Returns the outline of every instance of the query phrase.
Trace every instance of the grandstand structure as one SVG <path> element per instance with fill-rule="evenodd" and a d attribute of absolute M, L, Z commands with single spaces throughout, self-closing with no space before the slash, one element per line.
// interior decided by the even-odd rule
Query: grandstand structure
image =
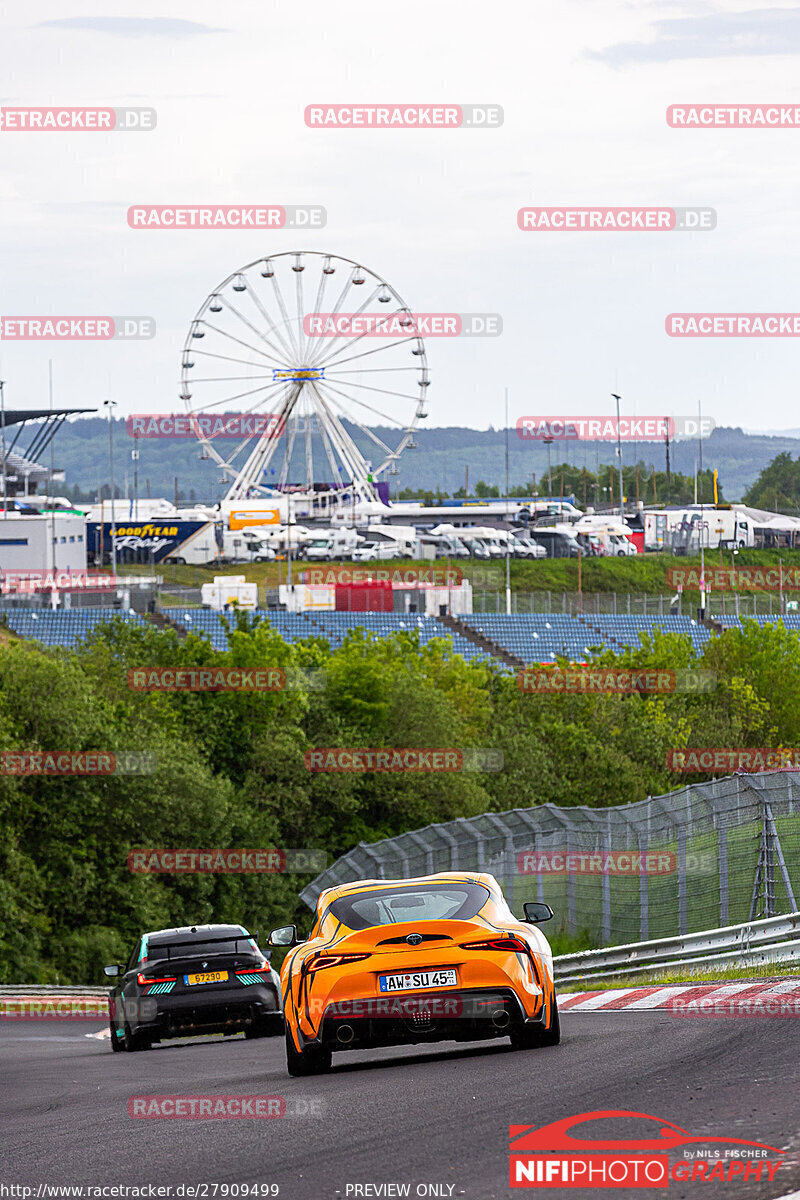
<path fill-rule="evenodd" d="M 267 622 L 285 641 L 292 643 L 312 638 L 324 638 L 332 648 L 339 647 L 350 632 L 359 628 L 378 638 L 401 632 L 415 634 L 423 646 L 436 638 L 451 639 L 454 651 L 467 660 L 494 661 L 510 668 L 552 663 L 561 657 L 577 663 L 587 662 L 604 650 L 620 651 L 640 646 L 640 635 L 660 631 L 687 635 L 698 654 L 717 630 L 739 627 L 738 618 L 729 616 L 705 625 L 687 616 L 616 616 L 608 615 L 572 616 L 565 614 L 471 614 L 460 617 L 394 613 L 321 611 L 292 613 L 273 609 L 258 609 L 249 614 Z M 174 606 L 162 609 L 160 614 L 143 616 L 132 611 L 108 608 L 46 610 L 5 609 L 2 614 L 11 633 L 55 646 L 74 647 L 93 627 L 115 618 L 145 627 L 149 623 L 175 628 L 181 637 L 191 632 L 208 639 L 216 650 L 227 650 L 229 643 L 227 628 L 235 623 L 234 613 L 224 614 L 207 609 Z M 800 614 L 753 617 L 760 625 L 782 621 L 787 628 L 800 630 Z"/>
<path fill-rule="evenodd" d="M 114 618 L 133 624 L 146 625 L 145 621 L 137 613 L 106 607 L 51 610 L 24 608 L 6 608 L 2 610 L 2 615 L 8 628 L 20 637 L 34 639 L 49 645 L 73 648 L 95 627 Z"/>

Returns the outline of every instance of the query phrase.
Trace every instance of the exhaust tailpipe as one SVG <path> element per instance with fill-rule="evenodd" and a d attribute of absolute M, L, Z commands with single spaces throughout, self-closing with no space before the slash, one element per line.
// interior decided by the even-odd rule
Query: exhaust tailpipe
<path fill-rule="evenodd" d="M 355 1034 L 355 1032 L 352 1026 L 348 1024 L 343 1024 L 338 1027 L 336 1035 L 340 1044 L 347 1045 L 353 1041 Z"/>
<path fill-rule="evenodd" d="M 505 1008 L 498 1008 L 492 1013 L 491 1018 L 493 1025 L 498 1029 L 503 1029 L 507 1027 L 510 1021 L 509 1014 Z"/>

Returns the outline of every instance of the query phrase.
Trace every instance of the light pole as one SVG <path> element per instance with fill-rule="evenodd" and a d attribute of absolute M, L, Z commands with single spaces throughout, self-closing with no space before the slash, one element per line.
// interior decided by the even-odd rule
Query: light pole
<path fill-rule="evenodd" d="M 4 388 L 4 381 L 0 380 L 0 435 L 2 459 L 2 482 L 3 504 L 3 517 L 6 518 L 7 512 L 7 479 L 6 456 L 5 425 Z"/>
<path fill-rule="evenodd" d="M 617 452 L 619 463 L 619 482 L 620 516 L 624 520 L 623 474 L 623 465 L 621 449 L 620 420 L 620 404 L 621 396 L 613 393 L 612 396 L 616 401 L 617 431 Z M 613 499 L 613 486 L 612 488 L 612 501 Z"/>
<path fill-rule="evenodd" d="M 134 434 L 134 444 L 135 448 L 131 451 L 131 456 L 134 466 L 134 519 L 138 518 L 138 464 L 139 460 L 138 439 L 138 434 Z"/>
<path fill-rule="evenodd" d="M 734 589 L 736 614 L 737 620 L 740 614 L 739 607 L 739 598 L 738 581 L 735 572 L 735 558 L 739 553 L 739 549 L 733 549 L 731 552 L 731 559 L 732 581 Z"/>
<path fill-rule="evenodd" d="M 706 608 L 706 587 L 704 573 L 704 540 L 703 536 L 704 528 L 703 487 L 702 474 L 703 470 L 702 455 L 702 421 L 701 400 L 698 399 L 698 430 L 699 464 L 700 504 L 700 538 L 701 566 L 700 581 L 701 585 L 700 594 L 700 620 L 705 622 Z"/>
<path fill-rule="evenodd" d="M 551 453 L 550 448 L 554 439 L 551 437 L 545 437 L 543 440 L 547 448 L 548 468 L 548 500 L 552 500 L 552 486 L 551 463 Z"/>
<path fill-rule="evenodd" d="M 109 399 L 102 402 L 108 408 L 109 426 L 109 455 L 111 498 L 111 530 L 110 534 L 112 561 L 112 575 L 116 580 L 117 568 L 115 536 L 115 518 L 114 495 L 115 491 L 113 461 L 113 408 L 117 403 Z"/>
<path fill-rule="evenodd" d="M 292 515 L 292 500 L 291 493 L 287 491 L 287 586 L 289 590 L 287 593 L 291 601 L 292 571 L 292 546 L 291 539 L 292 523 L 291 519 Z"/>
<path fill-rule="evenodd" d="M 506 522 L 508 525 L 509 491 L 509 440 L 508 417 L 508 389 L 506 386 L 505 391 L 505 480 Z M 510 556 L 510 537 L 507 531 L 506 542 L 506 610 L 507 616 L 511 614 Z"/>

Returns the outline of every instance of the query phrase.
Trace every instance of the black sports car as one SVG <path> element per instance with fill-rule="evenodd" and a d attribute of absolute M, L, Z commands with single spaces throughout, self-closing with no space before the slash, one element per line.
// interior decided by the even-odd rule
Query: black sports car
<path fill-rule="evenodd" d="M 201 1033 L 233 1033 L 244 1031 L 247 1038 L 283 1034 L 284 1026 L 279 978 L 255 940 L 241 925 L 204 925 L 147 932 L 139 938 L 126 965 L 105 966 L 105 975 L 119 978 L 109 995 L 109 1015 L 112 1050 L 135 1051 L 149 1049 L 154 1042 Z"/>

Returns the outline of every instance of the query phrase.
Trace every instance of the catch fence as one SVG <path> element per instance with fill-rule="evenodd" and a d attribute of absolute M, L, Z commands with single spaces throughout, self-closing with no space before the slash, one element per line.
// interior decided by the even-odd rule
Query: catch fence
<path fill-rule="evenodd" d="M 621 806 L 604 808 L 540 806 L 458 819 L 369 844 L 361 843 L 313 880 L 300 895 L 311 908 L 324 888 L 361 879 L 402 879 L 450 871 L 483 871 L 496 875 L 514 912 L 521 915 L 523 902 L 538 900 L 551 904 L 557 919 L 546 930 L 585 937 L 588 944 L 602 946 L 681 935 L 797 911 L 800 894 L 800 775 L 789 770 L 754 774 L 738 774 Z"/>

